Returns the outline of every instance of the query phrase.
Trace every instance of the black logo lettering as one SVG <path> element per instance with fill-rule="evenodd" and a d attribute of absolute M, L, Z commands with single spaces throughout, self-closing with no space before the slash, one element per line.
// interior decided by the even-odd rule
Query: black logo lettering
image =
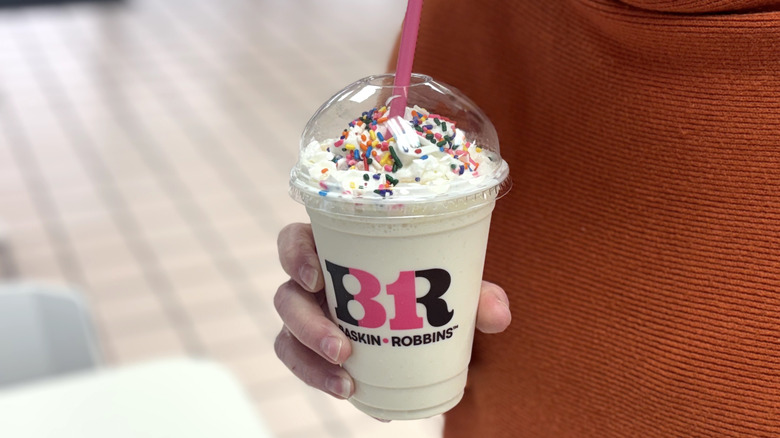
<path fill-rule="evenodd" d="M 455 312 L 448 309 L 446 301 L 441 298 L 449 289 L 451 282 L 451 275 L 444 269 L 435 268 L 426 270 L 416 271 L 416 277 L 426 278 L 431 286 L 427 294 L 421 297 L 417 298 L 417 302 L 424 305 L 426 309 L 428 322 L 435 327 L 442 327 L 451 321 Z"/>
<path fill-rule="evenodd" d="M 337 318 L 343 322 L 357 326 L 358 322 L 350 313 L 347 306 L 349 302 L 353 300 L 354 296 L 347 291 L 344 285 L 344 277 L 349 274 L 349 268 L 347 268 L 337 265 L 326 260 L 326 269 L 330 274 L 332 279 L 336 301 L 336 305 L 335 310 Z"/>

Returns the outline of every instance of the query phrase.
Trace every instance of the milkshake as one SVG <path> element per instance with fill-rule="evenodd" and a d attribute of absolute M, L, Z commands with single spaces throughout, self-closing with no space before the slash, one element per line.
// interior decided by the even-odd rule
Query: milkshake
<path fill-rule="evenodd" d="M 325 278 L 325 290 L 331 318 L 352 342 L 352 355 L 343 365 L 355 381 L 355 394 L 349 401 L 369 415 L 388 420 L 426 418 L 454 407 L 464 393 L 491 214 L 495 201 L 509 189 L 508 166 L 500 157 L 496 130 L 477 106 L 455 89 L 423 75 L 413 75 L 410 86 L 403 88 L 408 104 L 397 118 L 388 115 L 399 89 L 393 87 L 393 75 L 371 76 L 351 84 L 324 104 L 311 119 L 303 133 L 299 160 L 291 174 L 291 195 L 304 204 L 311 219 L 316 245 Z"/>

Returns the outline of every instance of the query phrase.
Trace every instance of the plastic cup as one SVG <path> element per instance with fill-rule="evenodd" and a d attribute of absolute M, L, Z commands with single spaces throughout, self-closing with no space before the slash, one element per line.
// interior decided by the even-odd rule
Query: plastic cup
<path fill-rule="evenodd" d="M 508 165 L 501 159 L 495 129 L 480 109 L 459 91 L 423 75 L 413 75 L 411 83 L 405 90 L 409 105 L 422 111 L 406 110 L 406 118 L 376 117 L 382 107 L 392 104 L 393 74 L 363 78 L 337 93 L 316 112 L 302 133 L 299 163 L 291 170 L 291 195 L 307 207 L 325 280 L 325 291 L 331 318 L 352 341 L 352 355 L 343 365 L 357 383 L 350 402 L 373 417 L 390 420 L 419 419 L 442 413 L 456 405 L 463 396 L 472 343 L 491 214 L 497 199 L 509 190 Z M 400 166 L 376 165 L 366 157 L 379 160 L 390 152 L 369 135 L 367 141 L 343 133 L 360 129 L 350 125 L 357 116 L 390 144 Z M 425 136 L 436 131 L 452 133 L 441 138 Z M 372 155 L 365 146 L 373 145 L 379 153 Z"/>

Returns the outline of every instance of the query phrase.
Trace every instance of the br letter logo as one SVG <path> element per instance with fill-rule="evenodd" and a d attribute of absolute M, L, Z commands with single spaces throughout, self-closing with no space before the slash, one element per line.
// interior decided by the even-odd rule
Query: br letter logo
<path fill-rule="evenodd" d="M 447 270 L 435 268 L 426 270 L 410 271 L 401 271 L 396 281 L 385 286 L 386 293 L 394 298 L 395 316 L 389 321 L 391 330 L 423 329 L 424 322 L 417 312 L 417 303 L 425 306 L 428 323 L 434 327 L 442 327 L 452 320 L 455 311 L 448 309 L 447 303 L 442 297 L 450 287 L 451 277 Z M 380 302 L 375 299 L 382 292 L 382 286 L 375 276 L 365 271 L 341 266 L 326 260 L 326 268 L 332 278 L 336 300 L 336 317 L 347 324 L 368 328 L 377 328 L 383 326 L 387 320 L 387 311 Z M 415 278 L 424 278 L 431 284 L 428 292 L 420 297 L 416 297 Z M 360 304 L 365 312 L 363 318 L 359 320 L 355 319 L 348 309 L 348 303 L 353 300 Z M 355 294 L 348 292 L 343 281 L 348 274 L 358 280 L 360 288 Z"/>

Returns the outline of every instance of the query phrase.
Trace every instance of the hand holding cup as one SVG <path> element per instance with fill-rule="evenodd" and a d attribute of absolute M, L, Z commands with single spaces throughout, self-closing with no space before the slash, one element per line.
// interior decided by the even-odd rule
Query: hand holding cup
<path fill-rule="evenodd" d="M 285 324 L 277 337 L 275 347 L 277 356 L 296 376 L 309 385 L 338 398 L 348 399 L 354 392 L 354 383 L 350 375 L 340 366 L 350 356 L 352 349 L 348 338 L 329 317 L 324 291 L 324 278 L 316 251 L 311 228 L 308 224 L 295 223 L 283 228 L 278 237 L 278 249 L 281 266 L 290 277 L 289 281 L 279 286 L 274 301 L 277 311 Z M 487 282 L 482 282 L 477 313 L 476 328 L 484 333 L 499 333 L 506 329 L 511 321 L 507 295 L 500 286 Z"/>

